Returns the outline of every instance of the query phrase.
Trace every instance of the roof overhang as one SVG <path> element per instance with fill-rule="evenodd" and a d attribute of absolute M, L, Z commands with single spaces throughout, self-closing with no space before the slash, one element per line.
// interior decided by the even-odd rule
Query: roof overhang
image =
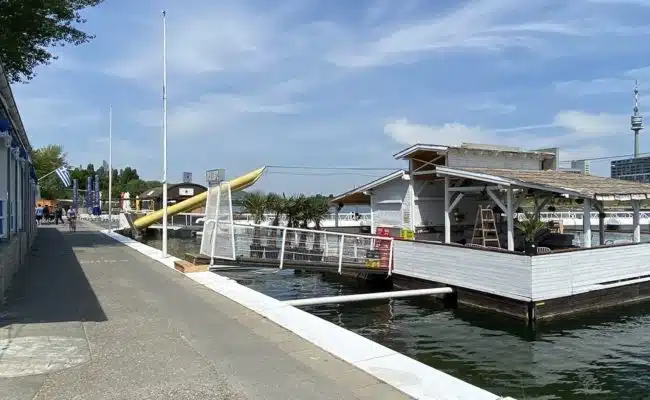
<path fill-rule="evenodd" d="M 16 104 L 10 84 L 2 63 L 0 63 L 0 101 L 9 114 L 8 116 L 12 126 L 15 130 L 18 139 L 24 149 L 29 152 L 31 148 L 25 129 Z"/>
<path fill-rule="evenodd" d="M 445 167 L 437 166 L 436 171 L 439 176 L 444 176 L 468 179 L 505 186 L 512 186 L 540 190 L 553 193 L 563 194 L 571 196 L 585 198 L 585 196 L 576 191 L 564 188 L 537 184 L 514 179 L 506 178 L 495 175 Z"/>
<path fill-rule="evenodd" d="M 411 155 L 420 151 L 437 152 L 446 152 L 449 148 L 448 146 L 428 144 L 421 144 L 417 143 L 393 155 L 394 159 L 403 159 L 407 158 Z"/>
<path fill-rule="evenodd" d="M 397 170 L 397 171 L 377 179 L 366 184 L 329 199 L 330 204 L 339 204 L 341 203 L 345 205 L 366 204 L 370 204 L 370 194 L 367 192 L 372 189 L 392 181 L 399 178 L 404 178 L 408 174 L 403 170 Z"/>

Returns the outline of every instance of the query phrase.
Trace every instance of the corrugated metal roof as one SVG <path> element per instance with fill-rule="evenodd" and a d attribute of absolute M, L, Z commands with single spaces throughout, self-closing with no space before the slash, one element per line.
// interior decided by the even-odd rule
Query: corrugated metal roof
<path fill-rule="evenodd" d="M 551 192 L 568 194 L 579 197 L 610 201 L 615 200 L 638 200 L 650 198 L 650 185 L 636 182 L 592 175 L 578 174 L 564 171 L 548 170 L 525 170 L 478 168 L 457 168 L 437 167 L 437 174 L 461 177 L 499 184 L 539 189 Z"/>

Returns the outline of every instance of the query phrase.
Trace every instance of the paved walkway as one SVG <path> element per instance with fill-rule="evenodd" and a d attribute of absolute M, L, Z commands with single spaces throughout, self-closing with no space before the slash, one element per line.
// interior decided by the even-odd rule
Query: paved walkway
<path fill-rule="evenodd" d="M 306 399 L 406 399 L 405 395 L 350 365 L 333 357 L 308 342 L 235 303 L 95 231 L 89 224 L 80 224 L 78 233 L 68 233 L 64 227 L 41 226 L 30 260 L 17 277 L 7 305 L 0 312 L 0 396 L 3 400 L 44 399 L 80 400 L 103 399 L 211 399 Z"/>

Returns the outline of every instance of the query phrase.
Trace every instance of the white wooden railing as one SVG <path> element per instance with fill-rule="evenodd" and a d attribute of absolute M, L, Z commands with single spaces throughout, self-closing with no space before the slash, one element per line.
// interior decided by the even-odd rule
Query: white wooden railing
<path fill-rule="evenodd" d="M 333 272 L 343 273 L 344 268 L 356 268 L 365 267 L 382 269 L 389 275 L 391 274 L 393 238 L 284 227 L 235 223 L 220 220 L 216 225 L 214 220 L 208 220 L 204 228 L 201 249 L 201 254 L 214 258 L 249 260 L 259 259 L 268 262 L 276 262 L 281 270 L 288 261 L 302 265 L 307 269 L 312 265 L 323 267 L 331 267 Z"/>
<path fill-rule="evenodd" d="M 575 211 L 562 211 L 560 212 L 541 212 L 540 217 L 543 221 L 558 220 L 562 221 L 564 226 L 582 226 L 582 222 L 583 212 Z M 369 226 L 371 219 L 371 213 L 341 213 L 339 216 L 339 227 L 364 226 Z M 169 217 L 169 222 L 172 225 L 187 226 L 200 226 L 203 222 L 204 213 L 180 213 Z M 611 212 L 606 212 L 605 223 L 607 225 L 632 226 L 633 211 L 613 211 Z M 254 217 L 250 214 L 245 213 L 235 214 L 234 222 L 238 223 L 247 224 L 254 224 Z M 320 222 L 322 228 L 327 228 L 335 227 L 335 214 L 330 214 Z M 640 211 L 640 225 L 650 225 L 650 211 Z M 275 217 L 275 214 L 265 214 L 263 219 L 260 225 L 271 225 Z M 598 216 L 599 212 L 591 212 L 590 216 L 593 227 L 599 224 Z M 280 225 L 284 225 L 287 222 L 285 217 L 280 217 Z M 312 229 L 315 225 L 312 221 L 308 227 Z"/>

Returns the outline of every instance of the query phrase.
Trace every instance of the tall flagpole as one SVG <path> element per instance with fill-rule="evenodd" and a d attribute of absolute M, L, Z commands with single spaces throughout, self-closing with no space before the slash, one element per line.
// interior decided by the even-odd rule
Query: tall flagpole
<path fill-rule="evenodd" d="M 108 216 L 109 217 L 108 226 L 109 232 L 112 228 L 112 104 L 109 107 L 109 160 L 108 164 L 109 168 L 108 188 Z"/>
<path fill-rule="evenodd" d="M 167 238 L 168 234 L 167 229 L 168 216 L 167 169 L 167 54 L 166 31 L 166 13 L 164 10 L 162 14 L 163 22 L 163 91 L 162 89 L 163 103 L 163 175 L 162 205 L 163 209 L 162 236 L 162 256 L 167 258 Z"/>

